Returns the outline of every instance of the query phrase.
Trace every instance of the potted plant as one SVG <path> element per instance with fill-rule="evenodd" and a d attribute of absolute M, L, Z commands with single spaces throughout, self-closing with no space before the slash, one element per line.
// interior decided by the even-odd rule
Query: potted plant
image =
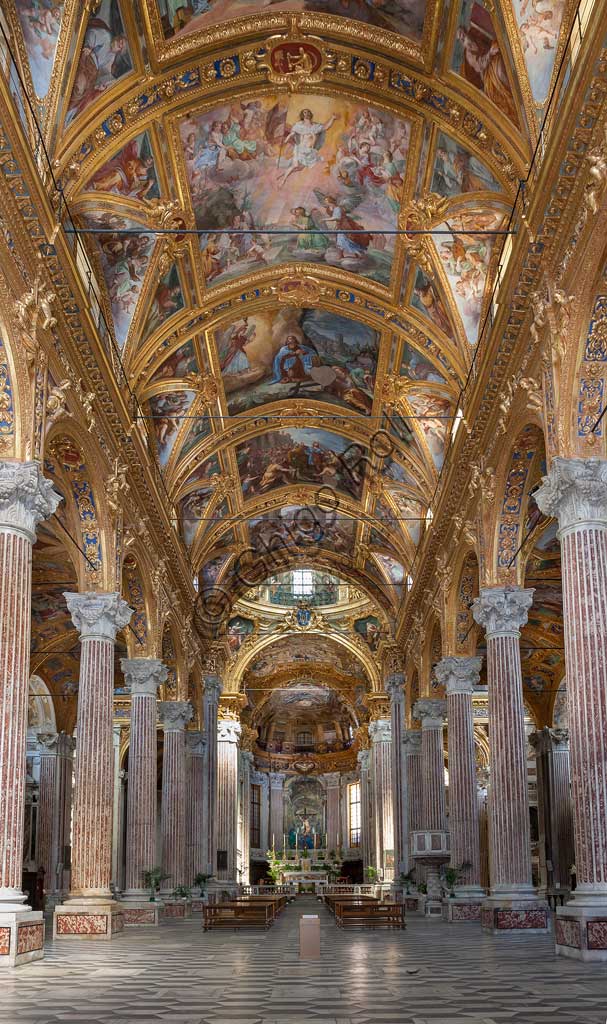
<path fill-rule="evenodd" d="M 309 851 L 307 847 L 302 848 L 302 860 L 308 860 L 309 858 Z"/>
<path fill-rule="evenodd" d="M 169 878 L 171 876 L 162 872 L 161 867 L 156 867 L 143 873 L 143 879 L 145 887 L 150 889 L 150 901 L 155 902 L 156 898 L 156 894 L 160 889 L 161 883 Z"/>
<path fill-rule="evenodd" d="M 374 867 L 369 865 L 365 869 L 365 874 L 368 882 L 372 883 L 376 883 L 378 880 L 378 871 Z"/>
<path fill-rule="evenodd" d="M 454 867 L 450 866 L 445 868 L 444 876 L 447 887 L 449 891 L 449 898 L 455 898 L 454 888 L 458 881 L 460 876 L 459 870 Z"/>
<path fill-rule="evenodd" d="M 406 895 L 410 895 L 411 891 L 411 885 L 413 882 L 413 878 L 414 872 L 412 870 L 406 873 L 401 873 L 399 877 L 399 882 L 405 886 Z"/>
<path fill-rule="evenodd" d="M 191 898 L 191 892 L 190 888 L 184 885 L 177 885 L 173 891 L 172 897 L 178 899 L 183 899 L 185 900 Z"/>
<path fill-rule="evenodd" d="M 276 853 L 276 851 L 272 849 L 267 851 L 268 867 L 267 873 L 271 880 L 271 884 L 275 885 L 279 883 L 282 874 L 287 866 Z"/>

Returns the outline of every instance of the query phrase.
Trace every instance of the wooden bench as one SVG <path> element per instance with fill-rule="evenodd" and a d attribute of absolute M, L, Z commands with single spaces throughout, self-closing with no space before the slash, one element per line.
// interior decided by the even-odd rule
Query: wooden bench
<path fill-rule="evenodd" d="M 273 920 L 278 917 L 286 905 L 286 897 L 243 896 L 237 898 L 234 902 L 240 905 L 253 904 L 265 904 L 270 907 Z"/>
<path fill-rule="evenodd" d="M 350 903 L 340 904 L 336 907 L 336 927 L 364 926 L 374 928 L 380 926 L 391 927 L 401 929 L 405 929 L 404 905 L 400 903 L 391 903 L 381 902 L 373 903 L 363 902 L 356 904 Z"/>
<path fill-rule="evenodd" d="M 252 902 L 229 902 L 206 906 L 203 911 L 203 930 L 207 931 L 219 927 L 230 927 L 236 929 L 244 927 L 261 927 L 268 929 L 274 922 L 274 907 L 268 903 L 256 901 Z"/>
<path fill-rule="evenodd" d="M 327 906 L 335 914 L 337 905 L 351 903 L 356 905 L 366 903 L 378 903 L 375 897 L 357 894 L 347 895 L 326 894 L 324 898 Z"/>

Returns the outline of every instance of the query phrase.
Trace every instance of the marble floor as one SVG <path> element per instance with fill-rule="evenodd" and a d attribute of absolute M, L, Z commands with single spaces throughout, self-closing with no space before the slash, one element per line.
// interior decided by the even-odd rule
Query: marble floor
<path fill-rule="evenodd" d="M 401 933 L 361 930 L 337 931 L 330 914 L 310 897 L 301 897 L 268 932 L 203 932 L 200 921 L 164 923 L 157 929 L 130 930 L 109 944 L 74 940 L 49 941 L 44 961 L 0 974 L 0 1024 L 159 1024 L 274 1024 L 500 1024 L 605 1024 L 607 1017 L 607 967 L 555 958 L 551 937 L 485 937 L 475 925 L 445 925 L 409 916 L 407 930 Z M 317 912 L 321 914 L 322 960 L 301 963 L 298 956 L 298 915 Z"/>

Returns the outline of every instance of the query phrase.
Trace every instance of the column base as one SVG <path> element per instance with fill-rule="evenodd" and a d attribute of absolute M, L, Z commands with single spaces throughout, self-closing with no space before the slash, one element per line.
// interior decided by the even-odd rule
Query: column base
<path fill-rule="evenodd" d="M 163 898 L 164 912 L 164 917 L 174 919 L 186 919 L 192 917 L 192 900 L 179 898 L 173 899 L 169 898 Z"/>
<path fill-rule="evenodd" d="M 426 896 L 425 903 L 423 908 L 424 916 L 431 919 L 442 920 L 443 913 L 442 908 L 442 898 L 431 896 Z"/>
<path fill-rule="evenodd" d="M 406 912 L 419 912 L 423 913 L 426 899 L 425 894 L 419 893 L 412 893 L 403 895 L 403 900 Z"/>
<path fill-rule="evenodd" d="M 479 922 L 481 919 L 481 907 L 487 896 L 484 894 L 477 896 L 470 896 L 463 894 L 452 897 L 447 897 L 443 899 L 443 919 L 451 923 L 469 922 Z"/>
<path fill-rule="evenodd" d="M 158 926 L 163 910 L 163 902 L 146 900 L 143 898 L 137 898 L 129 894 L 124 894 L 120 900 L 118 905 L 122 909 L 125 927 L 136 926 Z"/>
<path fill-rule="evenodd" d="M 555 946 L 557 955 L 588 961 L 607 961 L 607 907 L 604 902 L 594 905 L 576 905 L 575 901 L 557 908 L 555 922 Z"/>
<path fill-rule="evenodd" d="M 44 954 L 43 950 L 45 929 L 42 912 L 25 908 L 21 910 L 0 912 L 0 967 L 17 967 L 43 958 Z"/>
<path fill-rule="evenodd" d="M 87 938 L 99 940 L 110 940 L 124 931 L 124 913 L 122 908 L 117 902 L 110 900 L 99 901 L 72 899 L 56 907 L 53 916 L 53 938 Z"/>
<path fill-rule="evenodd" d="M 550 912 L 548 904 L 534 896 L 499 895 L 491 896 L 482 902 L 480 918 L 483 931 L 496 935 L 500 934 L 521 932 L 528 933 L 545 933 L 550 931 Z"/>

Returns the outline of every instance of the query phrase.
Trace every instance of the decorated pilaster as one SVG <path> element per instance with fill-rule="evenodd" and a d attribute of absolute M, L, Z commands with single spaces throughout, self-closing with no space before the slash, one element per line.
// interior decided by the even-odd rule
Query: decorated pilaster
<path fill-rule="evenodd" d="M 409 872 L 409 863 L 406 780 L 405 773 L 403 740 L 405 731 L 404 710 L 405 701 L 404 690 L 404 674 L 396 673 L 387 678 L 386 689 L 391 699 L 392 772 L 395 857 L 395 877 Z"/>
<path fill-rule="evenodd" d="M 157 720 L 156 708 L 158 687 L 166 680 L 168 670 L 161 661 L 149 657 L 121 660 L 125 681 L 131 692 L 130 740 L 128 766 L 128 796 L 126 826 L 126 880 L 123 898 L 126 902 L 125 910 L 125 925 L 158 924 L 158 909 L 149 902 L 149 888 L 144 885 L 144 873 L 158 865 L 156 846 L 157 828 Z"/>
<path fill-rule="evenodd" d="M 38 733 L 38 741 L 41 746 L 38 816 L 38 861 L 44 870 L 44 884 L 46 896 L 46 910 L 52 909 L 67 895 L 64 881 L 66 870 L 64 863 L 64 851 L 70 844 L 70 832 L 74 739 L 65 733 L 51 734 Z"/>
<path fill-rule="evenodd" d="M 193 714 L 192 706 L 186 701 L 164 701 L 157 704 L 159 717 L 164 733 L 164 743 L 162 777 L 161 827 L 162 845 L 162 868 L 167 877 L 162 884 L 161 892 L 167 896 L 165 911 L 171 917 L 187 916 L 189 908 L 179 902 L 174 904 L 170 897 L 176 887 L 186 885 L 186 750 L 185 729 Z"/>
<path fill-rule="evenodd" d="M 459 878 L 454 890 L 456 898 L 448 898 L 446 902 L 448 921 L 480 921 L 481 903 L 485 895 L 480 883 L 480 842 L 472 695 L 479 682 L 482 659 L 478 657 L 464 657 L 448 656 L 435 666 L 435 674 L 439 683 L 445 686 L 447 697 L 449 770 L 449 825 L 452 868 L 459 870 Z"/>
<path fill-rule="evenodd" d="M 26 896 L 21 889 L 24 827 L 30 635 L 32 545 L 35 541 L 37 525 L 55 512 L 61 498 L 43 476 L 38 464 L 1 461 L 0 468 L 0 732 L 3 754 L 0 758 L 0 966 L 13 966 L 43 957 L 44 926 L 41 912 L 33 912 L 26 904 Z"/>
<path fill-rule="evenodd" d="M 425 902 L 425 912 L 428 917 L 442 917 L 441 889 L 438 878 L 438 870 L 449 858 L 449 840 L 446 821 L 443 734 L 446 711 L 446 701 L 436 699 L 424 699 L 416 702 L 413 709 L 413 716 L 422 722 L 421 752 L 422 784 L 422 829 L 412 833 L 412 856 L 419 863 L 427 867 L 427 898 Z"/>
<path fill-rule="evenodd" d="M 110 888 L 112 869 L 113 768 L 113 737 L 114 646 L 117 631 L 128 623 L 132 611 L 118 593 L 65 593 L 67 605 L 80 635 L 81 651 L 76 740 L 76 768 L 74 794 L 72 866 L 70 894 L 67 900 L 54 911 L 54 932 L 57 937 L 85 936 L 108 940 L 125 926 L 122 910 L 113 899 Z"/>
<path fill-rule="evenodd" d="M 269 772 L 269 833 L 268 846 L 282 851 L 283 843 L 284 821 L 284 787 L 285 777 L 284 773 L 276 772 Z"/>
<path fill-rule="evenodd" d="M 204 733 L 197 731 L 186 732 L 186 767 L 187 783 L 186 832 L 186 884 L 191 888 L 194 884 L 194 878 L 199 874 L 206 874 L 206 854 L 204 808 L 206 741 Z"/>
<path fill-rule="evenodd" d="M 344 845 L 344 837 L 340 833 L 341 774 L 336 771 L 322 775 L 326 788 L 326 815 L 327 849 L 331 851 L 338 851 L 340 847 Z"/>
<path fill-rule="evenodd" d="M 360 846 L 361 856 L 363 863 L 363 872 L 368 866 L 372 866 L 371 842 L 372 828 L 371 786 L 369 776 L 370 754 L 369 748 L 358 751 L 357 759 L 359 770 L 361 793 L 361 825 Z"/>
<path fill-rule="evenodd" d="M 539 900 L 532 884 L 529 811 L 527 785 L 526 746 L 520 651 L 520 629 L 526 622 L 534 591 L 513 587 L 482 588 L 473 606 L 474 618 L 486 629 L 489 714 L 489 741 L 491 753 L 491 793 L 489 803 L 489 830 L 491 881 L 490 895 L 482 905 L 481 920 L 484 929 L 500 934 L 507 931 L 545 931 L 548 927 L 547 905 Z"/>
<path fill-rule="evenodd" d="M 204 696 L 203 701 L 204 729 L 206 741 L 205 758 L 204 831 L 206 850 L 204 873 L 215 878 L 217 869 L 217 728 L 218 705 L 221 689 L 221 683 L 216 675 L 205 675 L 204 680 Z"/>
<path fill-rule="evenodd" d="M 539 507 L 544 513 L 558 518 L 561 545 L 567 692 L 577 885 L 570 903 L 557 909 L 556 946 L 558 954 L 586 960 L 607 960 L 607 545 L 607 460 L 598 458 L 578 459 L 554 458 L 548 475 L 535 495 Z"/>
<path fill-rule="evenodd" d="M 566 729 L 551 729 L 546 727 L 530 735 L 529 740 L 535 750 L 536 762 L 540 848 L 540 870 L 543 888 L 548 892 L 560 891 L 565 895 L 569 895 L 571 874 L 570 868 L 574 862 L 573 828 L 570 777 L 569 735 Z"/>
<path fill-rule="evenodd" d="M 238 811 L 239 761 L 239 742 L 241 734 L 241 726 L 239 721 L 231 712 L 222 710 L 217 725 L 217 881 L 221 887 L 233 887 L 238 883 L 237 866 Z"/>
<path fill-rule="evenodd" d="M 388 701 L 382 694 L 381 703 L 372 704 L 372 714 L 379 714 L 369 725 L 371 778 L 373 790 L 374 831 L 373 838 L 373 862 L 383 881 L 392 881 L 394 877 L 394 833 L 392 787 L 392 740 Z"/>

